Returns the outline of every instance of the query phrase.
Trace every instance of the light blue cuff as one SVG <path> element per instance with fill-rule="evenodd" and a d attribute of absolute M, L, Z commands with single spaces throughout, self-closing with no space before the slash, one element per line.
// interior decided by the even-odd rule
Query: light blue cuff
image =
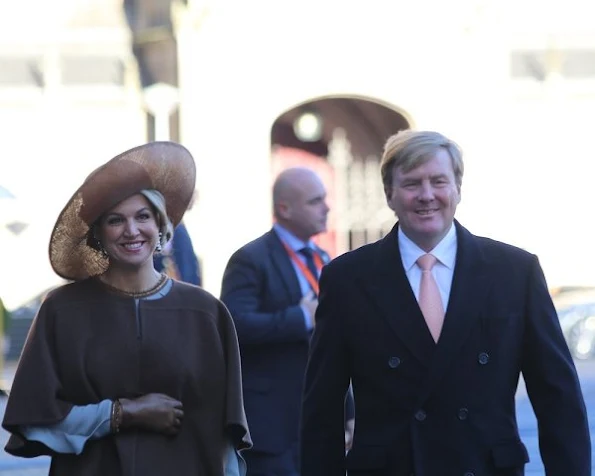
<path fill-rule="evenodd" d="M 311 323 L 310 316 L 309 318 L 308 311 L 305 306 L 301 305 L 300 307 L 303 313 L 304 321 L 306 329 L 307 330 L 309 331 L 313 329 L 313 325 Z"/>
<path fill-rule="evenodd" d="M 231 443 L 229 443 L 226 452 L 226 460 L 224 476 L 245 476 L 247 471 L 247 467 L 245 462 L 241 455 L 237 452 Z"/>
<path fill-rule="evenodd" d="M 99 439 L 109 434 L 112 402 L 111 400 L 104 400 L 100 403 L 83 406 L 74 406 L 65 419 L 58 423 L 46 426 L 26 426 L 19 428 L 27 440 L 40 442 L 58 453 L 75 454 L 80 454 L 89 439 Z"/>

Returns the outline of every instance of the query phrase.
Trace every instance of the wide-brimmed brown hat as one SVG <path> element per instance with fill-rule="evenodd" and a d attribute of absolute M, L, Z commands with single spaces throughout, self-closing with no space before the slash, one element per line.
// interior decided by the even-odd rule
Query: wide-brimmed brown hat
<path fill-rule="evenodd" d="M 195 189 L 196 171 L 194 161 L 189 151 L 181 145 L 173 142 L 152 142 L 129 150 L 117 156 L 91 173 L 69 201 L 58 217 L 50 238 L 49 253 L 51 266 L 58 275 L 69 280 L 80 280 L 106 272 L 109 261 L 100 251 L 88 245 L 87 238 L 91 227 L 102 214 L 123 200 L 143 190 L 154 189 L 160 192 L 165 198 L 167 213 L 174 227 L 180 222 L 187 208 Z"/>

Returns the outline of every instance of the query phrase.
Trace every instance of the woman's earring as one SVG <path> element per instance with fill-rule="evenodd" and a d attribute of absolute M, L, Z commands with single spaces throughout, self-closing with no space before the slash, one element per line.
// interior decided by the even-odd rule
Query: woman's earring
<path fill-rule="evenodd" d="M 101 252 L 102 257 L 107 259 L 109 256 L 107 252 L 100 241 L 98 239 L 97 242 L 99 248 L 100 254 Z"/>
<path fill-rule="evenodd" d="M 157 252 L 161 252 L 162 250 L 162 243 L 161 245 L 163 235 L 162 232 L 159 232 L 158 237 L 158 241 L 155 249 L 156 249 Z"/>

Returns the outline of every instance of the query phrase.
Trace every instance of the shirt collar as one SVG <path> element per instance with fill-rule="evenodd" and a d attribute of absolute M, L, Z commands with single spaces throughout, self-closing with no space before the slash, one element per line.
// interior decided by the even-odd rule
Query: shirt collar
<path fill-rule="evenodd" d="M 435 256 L 440 263 L 452 271 L 455 265 L 457 246 L 457 242 L 456 229 L 453 223 L 445 236 L 429 253 Z M 398 244 L 404 268 L 406 272 L 410 270 L 420 256 L 427 253 L 423 250 L 408 237 L 405 234 L 399 226 L 398 231 Z"/>
<path fill-rule="evenodd" d="M 316 248 L 312 241 L 304 242 L 298 238 L 292 233 L 281 225 L 277 223 L 273 224 L 273 228 L 279 238 L 294 251 L 298 252 L 300 250 L 305 247 L 308 247 L 316 251 Z"/>

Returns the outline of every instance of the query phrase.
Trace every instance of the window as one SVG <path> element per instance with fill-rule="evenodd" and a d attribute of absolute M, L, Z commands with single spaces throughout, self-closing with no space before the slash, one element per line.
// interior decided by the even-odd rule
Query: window
<path fill-rule="evenodd" d="M 511 76 L 515 79 L 533 78 L 540 81 L 544 80 L 548 73 L 553 70 L 559 73 L 567 79 L 582 79 L 595 78 L 595 49 L 591 49 L 539 50 L 518 50 L 511 53 L 510 60 Z"/>
<path fill-rule="evenodd" d="M 0 58 L 0 86 L 30 86 L 39 87 L 43 86 L 42 58 L 33 56 L 25 57 L 6 56 Z"/>
<path fill-rule="evenodd" d="M 122 60 L 117 57 L 97 56 L 63 55 L 61 59 L 61 70 L 62 84 L 67 85 L 87 85 L 102 84 L 123 85 L 124 81 L 124 65 Z"/>

